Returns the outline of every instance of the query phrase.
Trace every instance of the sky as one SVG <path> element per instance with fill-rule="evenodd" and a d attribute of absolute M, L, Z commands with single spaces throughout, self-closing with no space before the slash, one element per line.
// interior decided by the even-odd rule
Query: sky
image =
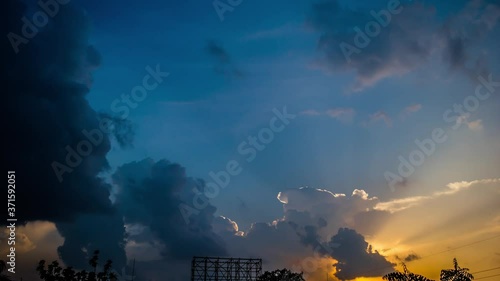
<path fill-rule="evenodd" d="M 420 1 L 410 0 L 332 0 L 262 1 L 230 0 L 200 1 L 117 0 L 27 1 L 8 0 L 3 4 L 7 23 L 2 29 L 7 103 L 3 104 L 8 137 L 4 160 L 7 171 L 16 171 L 16 273 L 10 275 L 16 280 L 37 280 L 35 269 L 39 259 L 59 260 L 62 264 L 84 269 L 92 252 L 99 248 L 103 259 L 112 258 L 115 270 L 124 278 L 135 259 L 136 280 L 185 280 L 190 277 L 190 263 L 192 256 L 261 257 L 266 271 L 285 267 L 304 274 L 307 280 L 380 280 L 383 275 L 407 265 L 410 271 L 438 280 L 441 269 L 450 268 L 455 257 L 479 279 L 500 273 L 491 269 L 500 265 L 500 56 L 500 3 L 495 0 Z M 10 251 L 7 228 L 0 240 L 0 251 L 5 260 Z"/>

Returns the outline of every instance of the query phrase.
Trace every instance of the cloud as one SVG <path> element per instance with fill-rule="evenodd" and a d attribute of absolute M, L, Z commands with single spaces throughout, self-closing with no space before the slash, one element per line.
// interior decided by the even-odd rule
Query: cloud
<path fill-rule="evenodd" d="M 327 190 L 303 187 L 284 190 L 278 194 L 277 199 L 283 203 L 284 216 L 270 223 L 254 223 L 248 231 L 242 236 L 234 236 L 234 229 L 225 223 L 227 230 L 224 239 L 227 244 L 229 253 L 252 257 L 257 256 L 264 257 L 264 266 L 271 269 L 285 267 L 305 272 L 309 278 L 323 277 L 326 273 L 331 271 L 333 265 L 337 263 L 337 269 L 347 262 L 349 265 L 345 269 L 350 270 L 350 266 L 356 266 L 365 271 L 372 266 L 389 265 L 388 271 L 392 268 L 390 263 L 383 263 L 384 257 L 374 251 L 367 253 L 366 246 L 362 252 L 357 247 L 363 247 L 363 244 L 353 243 L 346 243 L 342 245 L 332 238 L 342 227 L 353 227 L 354 218 L 356 214 L 373 208 L 379 200 L 375 197 L 371 197 L 363 190 L 355 189 L 350 196 L 334 193 Z M 346 272 L 359 276 L 373 276 L 381 270 L 373 272 Z M 346 257 L 343 252 L 352 247 L 354 255 Z M 361 264 L 346 259 L 351 257 L 360 260 Z M 362 235 L 356 234 L 357 238 L 361 237 L 362 241 L 366 243 Z M 342 247 L 338 250 L 332 249 L 336 247 Z M 342 261 L 335 259 L 342 257 Z"/>
<path fill-rule="evenodd" d="M 475 81 L 478 73 L 484 75 L 489 73 L 488 67 L 483 54 L 475 55 L 472 54 L 473 49 L 496 25 L 500 17 L 500 5 L 496 1 L 475 0 L 468 1 L 464 8 L 458 13 L 446 21 L 441 28 L 441 34 L 443 49 L 443 60 L 449 65 L 452 70 L 462 70 L 468 74 Z M 470 60 L 474 66 L 469 69 L 466 65 Z"/>
<path fill-rule="evenodd" d="M 420 205 L 427 201 L 436 199 L 440 197 L 452 195 L 458 192 L 469 188 L 474 185 L 491 184 L 500 183 L 500 179 L 496 178 L 491 179 L 486 179 L 476 180 L 468 182 L 466 181 L 456 182 L 450 183 L 446 185 L 446 189 L 442 191 L 437 191 L 430 195 L 426 196 L 417 196 L 395 199 L 385 202 L 378 202 L 374 208 L 375 210 L 388 211 L 392 213 L 397 212 Z"/>
<path fill-rule="evenodd" d="M 492 179 L 485 179 L 470 181 L 453 182 L 446 185 L 446 189 L 442 191 L 437 191 L 430 195 L 426 196 L 417 196 L 395 199 L 385 202 L 378 202 L 373 209 L 381 211 L 387 211 L 393 213 L 401 211 L 426 204 L 430 201 L 432 201 L 442 197 L 452 195 L 476 185 L 489 185 L 493 184 L 500 183 L 500 179 L 494 178 Z"/>
<path fill-rule="evenodd" d="M 19 137 L 6 152 L 6 160 L 11 170 L 16 170 L 19 175 L 31 175 L 17 179 L 25 188 L 17 190 L 16 196 L 24 205 L 18 211 L 18 216 L 26 220 L 67 220 L 83 213 L 99 213 L 110 212 L 112 208 L 109 198 L 109 186 L 97 174 L 108 168 L 106 155 L 110 148 L 109 136 L 104 136 L 102 142 L 98 143 L 87 157 L 83 157 L 81 164 L 74 167 L 72 173 L 63 173 L 63 183 L 59 181 L 52 167 L 54 160 L 64 164 L 68 153 L 66 146 L 76 149 L 77 144 L 87 139 L 82 132 L 99 128 L 99 116 L 90 106 L 86 99 L 89 89 L 83 80 L 87 80 L 90 70 L 97 66 L 98 61 L 95 49 L 86 42 L 87 19 L 84 13 L 65 5 L 53 20 L 51 27 L 42 31 L 27 44 L 23 45 L 18 55 L 9 54 L 5 63 L 9 73 L 5 96 L 8 104 L 6 111 L 9 117 L 6 130 Z M 25 7 L 18 1 L 8 1 L 14 12 L 9 14 L 7 31 L 18 32 L 21 28 L 21 20 Z M 5 48 L 3 52 L 13 52 L 12 48 Z"/>
<path fill-rule="evenodd" d="M 8 73 L 5 82 L 5 112 L 9 118 L 4 129 L 17 138 L 10 145 L 4 156 L 10 170 L 16 170 L 16 183 L 24 188 L 16 189 L 16 201 L 21 202 L 16 214 L 22 224 L 32 221 L 53 221 L 64 240 L 64 245 L 58 249 L 61 258 L 74 266 L 86 266 L 85 255 L 81 250 L 81 245 L 98 246 L 115 261 L 115 269 L 125 265 L 125 254 L 122 243 L 124 230 L 114 215 L 116 211 L 109 198 L 111 187 L 99 174 L 110 169 L 106 156 L 111 147 L 110 137 L 114 137 L 123 146 L 130 144 L 132 135 L 128 121 L 118 119 L 108 115 L 112 130 L 111 134 L 103 133 L 100 125 L 103 115 L 96 112 L 90 105 L 86 97 L 92 85 L 92 73 L 100 64 L 101 58 L 98 51 L 88 43 L 89 22 L 86 13 L 70 4 L 60 5 L 58 15 L 49 19 L 49 28 L 42 29 L 25 44 L 20 44 L 18 55 L 9 45 L 2 49 L 7 59 L 4 63 Z M 20 1 L 8 0 L 5 4 L 9 11 L 3 31 L 22 34 L 22 18 L 29 8 Z M 59 164 L 58 169 L 65 169 L 60 180 L 56 174 L 54 163 Z M 90 143 L 87 132 L 92 132 L 93 137 L 101 140 Z"/>
<path fill-rule="evenodd" d="M 311 109 L 300 112 L 301 115 L 314 116 L 319 116 L 324 115 L 342 122 L 351 122 L 354 117 L 356 113 L 354 109 L 352 108 L 332 108 L 322 112 L 316 111 L 318 110 Z"/>
<path fill-rule="evenodd" d="M 389 25 L 382 28 L 381 32 L 375 37 L 370 39 L 369 44 L 358 53 L 354 53 L 347 59 L 340 47 L 340 43 L 347 43 L 354 46 L 353 40 L 356 35 L 355 26 L 363 30 L 367 23 L 374 19 L 368 12 L 345 9 L 335 0 L 329 0 L 314 4 L 309 18 L 308 23 L 314 30 L 320 33 L 318 44 L 318 49 L 324 56 L 316 63 L 328 71 L 338 72 L 351 71 L 355 72 L 356 80 L 349 91 L 358 92 L 375 85 L 379 81 L 388 77 L 402 75 L 418 67 L 428 60 L 433 50 L 434 32 L 430 32 L 434 27 L 433 23 L 434 10 L 423 6 L 419 4 L 409 5 L 404 4 L 403 15 L 392 15 L 392 19 Z"/>
<path fill-rule="evenodd" d="M 465 245 L 495 236 L 500 233 L 500 229 L 495 220 L 498 220 L 500 194 L 499 190 L 500 179 L 481 179 L 483 180 L 450 183 L 446 188 L 428 195 L 396 199 L 378 203 L 375 209 L 359 215 L 355 224 L 360 232 L 371 236 L 379 247 L 390 249 L 383 254 L 390 255 L 405 256 L 414 251 L 421 253 L 432 253 L 440 250 L 445 251 L 458 245 Z M 485 242 L 477 245 L 478 249 L 486 249 L 492 245 Z M 421 260 L 430 265 L 431 261 Z M 366 221 L 370 223 L 369 227 L 365 226 Z M 391 208 L 379 208 L 384 205 Z"/>
<path fill-rule="evenodd" d="M 301 242 L 301 238 L 297 233 L 298 226 L 289 221 L 280 219 L 271 223 L 259 222 L 252 224 L 243 236 L 236 235 L 232 232 L 228 232 L 224 235 L 224 239 L 228 246 L 229 256 L 250 257 L 263 258 L 264 267 L 270 269 L 290 267 L 296 262 L 313 254 L 313 251 Z"/>
<path fill-rule="evenodd" d="M 18 185 L 25 187 L 17 189 L 16 200 L 22 202 L 16 215 L 25 222 L 39 220 L 54 222 L 58 232 L 64 240 L 57 248 L 57 253 L 64 263 L 79 268 L 87 268 L 89 255 L 96 249 L 100 249 L 102 258 L 113 260 L 113 267 L 119 271 L 127 264 L 126 249 L 131 253 L 138 253 L 145 241 L 154 241 L 164 259 L 189 259 L 193 254 L 210 255 L 225 255 L 225 249 L 222 240 L 212 230 L 215 208 L 209 204 L 186 224 L 179 210 L 179 202 L 192 202 L 193 189 L 203 189 L 203 182 L 185 176 L 183 168 L 167 161 L 153 162 L 149 160 L 121 166 L 113 176 L 115 188 L 114 203 L 110 201 L 112 186 L 98 175 L 110 169 L 106 157 L 111 147 L 110 137 L 114 137 L 120 145 L 127 146 L 132 142 L 129 123 L 104 113 L 98 113 L 91 108 L 86 98 L 92 84 L 92 71 L 98 67 L 101 59 L 99 53 L 87 42 L 88 22 L 87 15 L 69 4 L 61 6 L 57 17 L 53 17 L 49 28 L 43 29 L 31 41 L 21 46 L 19 54 L 15 55 L 10 47 L 2 50 L 7 53 L 5 64 L 9 74 L 6 87 L 6 107 L 4 111 L 9 117 L 6 130 L 18 137 L 6 153 L 5 160 L 10 164 L 9 169 L 16 171 Z M 22 17 L 25 10 L 22 2 L 9 0 L 6 4 L 10 11 L 4 31 L 21 34 Z M 89 140 L 85 132 L 102 133 L 102 140 L 95 143 L 88 155 L 76 161 L 79 156 L 68 156 L 68 148 L 78 150 L 78 145 Z M 56 161 L 68 166 L 67 159 L 82 163 L 71 165 L 72 172 L 63 173 L 63 181 L 59 181 L 51 165 Z M 224 66 L 231 61 L 218 46 L 210 45 L 209 51 L 218 62 Z M 112 134 L 104 134 L 100 128 L 101 118 L 108 118 L 112 123 Z M 29 246 L 31 239 L 24 239 L 27 250 L 36 245 Z M 129 230 L 136 227 L 135 232 L 127 233 L 127 226 Z"/>
<path fill-rule="evenodd" d="M 372 273 L 383 274 L 382 270 L 392 270 L 388 259 L 397 260 L 398 255 L 408 262 L 421 258 L 410 249 L 414 249 L 431 253 L 436 241 L 447 239 L 451 230 L 459 234 L 455 239 L 470 239 L 461 241 L 462 245 L 475 238 L 480 239 L 489 237 L 488 233 L 499 233 L 498 225 L 494 223 L 498 218 L 497 213 L 499 196 L 498 187 L 500 179 L 493 178 L 472 181 L 452 182 L 442 189 L 430 194 L 382 201 L 375 197 L 371 197 L 363 190 L 354 190 L 351 197 L 326 190 L 310 188 L 292 189 L 280 192 L 278 198 L 284 205 L 285 216 L 272 225 L 276 226 L 287 223 L 294 229 L 300 238 L 299 242 L 311 249 L 316 248 L 316 252 L 322 257 L 329 257 L 338 262 L 338 266 L 346 266 L 341 261 L 355 263 L 352 267 L 345 267 L 343 271 L 346 275 L 337 277 L 342 279 L 365 276 Z M 338 252 L 338 246 L 343 244 L 329 237 L 343 227 L 352 230 L 346 239 L 357 241 L 348 247 L 360 257 L 348 259 Z M 373 241 L 376 246 L 371 251 L 365 238 L 361 239 L 356 233 Z M 368 253 L 375 254 L 376 258 L 362 257 Z M 365 266 L 365 265 L 381 263 L 381 266 Z M 364 261 L 362 265 L 356 264 L 357 261 Z M 383 250 L 383 255 L 374 249 Z M 446 250 L 446 245 L 451 246 L 450 242 L 443 246 Z M 362 271 L 353 271 L 363 267 Z M 321 217 L 324 223 L 318 222 Z M 333 240 L 332 244 L 325 243 Z M 462 202 L 469 202 L 465 206 Z M 344 249 L 347 254 L 350 250 Z"/>
<path fill-rule="evenodd" d="M 350 108 L 336 108 L 325 111 L 327 112 L 325 113 L 332 118 L 336 119 L 340 121 L 347 122 L 352 121 L 353 117 L 354 117 L 355 113 L 354 109 Z"/>
<path fill-rule="evenodd" d="M 324 239 L 328 238 L 331 233 L 336 232 L 339 228 L 346 227 L 354 227 L 351 223 L 355 214 L 372 208 L 378 203 L 378 198 L 369 196 L 365 191 L 356 189 L 353 192 L 350 197 L 344 194 L 334 193 L 327 190 L 303 187 L 296 189 L 289 189 L 278 194 L 278 198 L 284 205 L 285 219 L 292 215 L 294 221 L 300 225 L 316 225 L 319 218 L 324 219 L 327 226 L 319 231 Z M 307 212 L 310 216 L 298 217 L 296 212 Z"/>
<path fill-rule="evenodd" d="M 187 177 L 184 168 L 178 164 L 163 160 L 156 162 L 150 159 L 146 159 L 139 162 L 133 162 L 120 166 L 113 175 L 113 182 L 116 186 L 115 203 L 122 217 L 125 224 L 137 226 L 143 230 L 136 233 L 129 233 L 128 241 L 142 242 L 149 240 L 158 241 L 162 244 L 160 253 L 164 259 L 188 260 L 193 256 L 226 255 L 226 250 L 223 242 L 213 230 L 214 215 L 216 208 L 210 205 L 206 197 L 206 207 L 191 215 L 187 224 L 181 210 L 182 206 L 190 206 L 194 209 L 193 202 L 194 195 L 198 192 L 203 192 L 204 186 L 203 181 Z M 145 229 L 149 232 L 146 237 L 142 236 Z"/>
<path fill-rule="evenodd" d="M 109 214 L 98 215 L 92 214 L 79 216 L 75 221 L 67 222 L 60 222 L 56 223 L 57 230 L 64 238 L 64 243 L 58 247 L 58 252 L 61 259 L 68 265 L 78 268 L 87 268 L 88 262 L 95 250 L 99 250 L 101 259 L 112 259 L 114 268 L 119 271 L 126 266 L 127 260 L 125 249 L 126 239 L 126 234 L 123 219 L 118 213 Z"/>
<path fill-rule="evenodd" d="M 215 233 L 222 234 L 227 234 L 228 232 L 234 235 L 243 236 L 244 234 L 243 232 L 239 230 L 238 224 L 234 221 L 226 217 L 222 216 L 217 216 L 214 220 L 212 224 Z"/>
<path fill-rule="evenodd" d="M 323 56 L 316 62 L 318 66 L 328 71 L 335 72 L 353 72 L 355 76 L 355 81 L 348 92 L 359 92 L 374 86 L 380 81 L 387 78 L 403 75 L 439 58 L 447 64 L 451 70 L 462 70 L 473 79 L 474 73 L 487 73 L 487 63 L 482 52 L 474 51 L 474 47 L 488 34 L 497 23 L 499 16 L 499 6 L 485 1 L 469 1 L 462 11 L 448 18 L 444 22 L 438 18 L 435 8 L 415 1 L 409 3 L 401 1 L 401 12 L 397 14 L 392 14 L 389 23 L 374 37 L 366 37 L 368 42 L 364 46 L 356 45 L 354 39 L 359 34 L 355 29 L 365 30 L 366 25 L 370 22 L 374 22 L 374 17 L 367 11 L 345 9 L 337 0 L 326 0 L 313 5 L 307 23 L 315 31 L 319 32 L 318 49 Z M 348 44 L 354 48 L 358 48 L 356 52 L 344 54 L 340 44 Z"/>
<path fill-rule="evenodd" d="M 466 224 L 449 224 L 445 218 L 456 216 L 461 219 L 476 218 L 477 214 L 456 213 L 463 199 L 471 202 L 468 212 L 478 208 L 477 203 L 485 204 L 480 209 L 489 210 L 490 214 L 476 224 L 484 226 L 486 221 L 495 226 L 495 219 L 490 219 L 493 213 L 498 221 L 497 212 L 492 212 L 500 194 L 495 186 L 500 183 L 500 179 L 487 179 L 449 183 L 446 188 L 429 195 L 403 198 L 382 202 L 361 189 L 355 189 L 349 196 L 324 189 L 306 188 L 287 189 L 278 194 L 277 199 L 283 203 L 283 217 L 269 223 L 261 222 L 255 223 L 244 233 L 239 230 L 237 222 L 227 217 L 214 216 L 215 208 L 209 206 L 186 225 L 179 211 L 172 207 L 182 202 L 189 204 L 195 189 L 201 190 L 204 183 L 186 176 L 183 167 L 164 160 L 156 162 L 149 159 L 127 164 L 119 168 L 113 178 L 116 189 L 116 206 L 127 230 L 127 253 L 137 258 L 141 276 L 153 277 L 178 272 L 177 278 L 189 277 L 189 256 L 181 252 L 186 251 L 189 255 L 206 254 L 224 254 L 218 250 L 226 251 L 224 255 L 246 257 L 264 257 L 264 267 L 269 269 L 286 267 L 306 272 L 310 278 L 323 277 L 334 266 L 337 270 L 336 276 L 340 279 L 380 276 L 392 270 L 394 266 L 390 260 L 394 261 L 399 256 L 408 262 L 418 259 L 412 248 L 423 253 L 420 240 L 449 229 L 471 228 Z M 87 240 L 94 244 L 100 239 L 91 237 Z M 430 226 L 433 234 L 424 235 L 418 232 L 428 232 Z M 80 222 L 81 228 L 73 230 L 83 232 L 84 224 Z M 451 206 L 449 210 L 443 210 L 442 205 Z M 442 225 L 436 225 L 436 217 Z M 459 206 L 457 210 L 453 210 L 453 206 Z M 109 223 L 109 218 L 101 221 Z M 303 264 L 312 264 L 309 268 Z"/>
<path fill-rule="evenodd" d="M 383 111 L 378 111 L 369 116 L 369 123 L 375 123 L 379 121 L 383 121 L 386 125 L 387 127 L 391 127 L 392 125 L 392 120 L 389 116 L 388 114 Z"/>
<path fill-rule="evenodd" d="M 336 270 L 335 276 L 342 280 L 349 280 L 361 277 L 374 277 L 381 276 L 393 271 L 395 264 L 388 262 L 377 250 L 373 250 L 372 246 L 367 243 L 362 235 L 356 232 L 355 230 L 346 228 L 341 228 L 336 235 L 332 237 L 329 243 L 335 244 L 336 246 L 330 248 L 332 249 L 330 255 L 339 262 L 335 263 Z"/>
<path fill-rule="evenodd" d="M 403 114 L 408 115 L 415 113 L 421 110 L 422 109 L 422 105 L 420 104 L 413 104 L 409 106 L 408 106 L 403 110 Z"/>
<path fill-rule="evenodd" d="M 334 265 L 337 278 L 345 280 L 361 277 L 373 277 L 380 276 L 393 270 L 397 260 L 410 262 L 423 259 L 413 251 L 432 253 L 435 249 L 437 241 L 446 241 L 440 248 L 446 249 L 454 245 L 449 236 L 450 231 L 457 234 L 454 239 L 464 239 L 459 245 L 465 244 L 492 236 L 491 232 L 498 233 L 498 204 L 500 179 L 494 178 L 450 183 L 446 187 L 431 194 L 382 201 L 361 189 L 355 189 L 350 196 L 333 192 L 328 190 L 303 187 L 284 190 L 278 194 L 277 199 L 283 204 L 284 216 L 270 223 L 256 223 L 242 237 L 236 237 L 232 228 L 227 233 L 233 234 L 224 238 L 231 253 L 235 253 L 265 257 L 265 266 L 272 268 L 286 267 L 301 271 L 316 278 L 323 277 Z M 304 267 L 304 263 L 312 263 L 312 267 Z"/>
<path fill-rule="evenodd" d="M 483 129 L 482 119 L 478 119 L 474 121 L 472 121 L 467 123 L 468 128 L 472 130 L 479 131 Z"/>
<path fill-rule="evenodd" d="M 412 253 L 410 254 L 403 259 L 403 261 L 408 263 L 409 262 L 410 262 L 421 259 L 421 257 L 416 254 Z"/>
<path fill-rule="evenodd" d="M 481 131 L 483 128 L 483 124 L 481 119 L 478 119 L 473 121 L 469 121 L 471 115 L 470 113 L 466 113 L 457 117 L 455 123 L 455 127 L 458 128 L 465 124 L 470 130 L 477 131 Z"/>
<path fill-rule="evenodd" d="M 474 185 L 485 184 L 491 184 L 500 183 L 500 178 L 493 178 L 491 179 L 483 179 L 466 182 L 468 181 L 465 181 L 455 182 L 447 184 L 447 187 L 454 193 L 463 189 L 465 189 L 469 188 Z M 445 194 L 449 194 L 451 193 L 447 193 Z"/>
<path fill-rule="evenodd" d="M 411 207 L 419 205 L 422 201 L 427 200 L 433 198 L 430 196 L 416 196 L 412 197 L 409 197 L 400 199 L 396 199 L 386 202 L 382 202 L 377 204 L 374 209 L 377 210 L 385 211 L 394 212 L 400 211 Z"/>
<path fill-rule="evenodd" d="M 214 61 L 214 71 L 219 74 L 221 74 L 229 78 L 239 78 L 243 77 L 243 72 L 235 66 L 230 56 L 224 47 L 213 40 L 209 40 L 206 45 L 205 49 L 207 53 Z"/>
<path fill-rule="evenodd" d="M 39 260 L 43 258 L 49 261 L 58 259 L 57 247 L 63 243 L 64 239 L 58 232 L 54 223 L 43 221 L 37 221 L 35 222 L 29 222 L 24 225 L 16 225 L 16 271 L 15 275 L 22 275 L 23 280 L 39 280 L 39 276 L 34 269 L 34 265 L 38 264 Z M 6 246 L 0 247 L 0 254 L 4 256 L 8 255 L 10 246 L 7 247 L 7 242 L 4 239 L 8 237 L 8 233 L 3 231 L 0 235 L 1 244 Z"/>

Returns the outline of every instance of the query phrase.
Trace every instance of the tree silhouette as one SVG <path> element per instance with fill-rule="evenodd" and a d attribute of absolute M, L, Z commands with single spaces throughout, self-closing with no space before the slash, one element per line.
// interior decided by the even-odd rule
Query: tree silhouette
<path fill-rule="evenodd" d="M 462 268 L 459 266 L 456 258 L 453 259 L 454 269 L 449 269 L 441 270 L 440 279 L 442 281 L 470 281 L 474 279 L 473 275 L 468 272 L 470 270 L 467 268 Z"/>
<path fill-rule="evenodd" d="M 258 277 L 256 281 L 306 281 L 303 277 L 303 273 L 294 273 L 289 270 L 285 268 L 280 270 L 275 270 L 271 272 L 267 271 L 263 274 Z"/>
<path fill-rule="evenodd" d="M 385 275 L 383 278 L 384 280 L 393 281 L 434 281 L 421 275 L 415 274 L 410 272 L 407 268 L 405 263 L 402 263 L 404 270 L 403 272 L 396 271 Z"/>
<path fill-rule="evenodd" d="M 89 261 L 89 265 L 93 268 L 93 272 L 88 272 L 84 270 L 80 271 L 76 271 L 71 267 L 62 268 L 57 261 L 53 261 L 53 262 L 46 266 L 46 260 L 41 260 L 38 265 L 36 269 L 41 279 L 47 281 L 110 281 L 117 280 L 116 274 L 111 271 L 112 267 L 112 261 L 108 260 L 104 265 L 102 271 L 98 272 L 98 259 L 99 251 L 96 250 L 92 257 Z M 0 281 L 4 281 L 2 278 Z"/>
<path fill-rule="evenodd" d="M 11 281 L 12 279 L 8 276 L 2 273 L 6 270 L 7 266 L 6 262 L 2 260 L 0 260 L 0 281 Z"/>

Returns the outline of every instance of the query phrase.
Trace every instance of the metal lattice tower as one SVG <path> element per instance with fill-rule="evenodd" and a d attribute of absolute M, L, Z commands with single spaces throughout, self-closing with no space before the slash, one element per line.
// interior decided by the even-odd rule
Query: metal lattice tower
<path fill-rule="evenodd" d="M 200 257 L 193 257 L 192 261 L 191 276 L 191 281 L 256 281 L 257 277 L 261 275 L 262 267 L 262 259 L 238 258 Z"/>

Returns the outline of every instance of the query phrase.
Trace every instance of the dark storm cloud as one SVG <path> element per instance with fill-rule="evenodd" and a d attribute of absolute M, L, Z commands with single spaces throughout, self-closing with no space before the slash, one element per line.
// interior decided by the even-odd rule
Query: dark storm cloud
<path fill-rule="evenodd" d="M 207 53 L 214 61 L 214 71 L 219 74 L 221 74 L 229 78 L 235 77 L 236 78 L 242 78 L 243 74 L 234 64 L 230 56 L 224 47 L 218 43 L 212 40 L 209 40 L 205 49 Z"/>
<path fill-rule="evenodd" d="M 108 168 L 106 155 L 110 148 L 110 143 L 107 135 L 103 133 L 102 140 L 93 145 L 90 153 L 79 161 L 74 159 L 80 156 L 68 156 L 68 150 L 78 150 L 78 144 L 89 138 L 83 133 L 99 130 L 99 116 L 90 106 L 86 98 L 91 82 L 91 71 L 100 64 L 100 55 L 87 41 L 88 24 L 86 15 L 72 6 L 60 6 L 60 12 L 53 17 L 45 29 L 41 30 L 28 43 L 20 45 L 17 56 L 5 35 L 3 52 L 7 55 L 4 63 L 8 71 L 7 84 L 4 95 L 7 99 L 4 111 L 8 117 L 5 130 L 12 139 L 6 152 L 5 161 L 9 170 L 16 170 L 18 187 L 16 195 L 18 204 L 17 215 L 22 221 L 37 220 L 61 221 L 74 219 L 80 214 L 93 214 L 109 213 L 113 210 L 109 197 L 109 186 L 97 175 Z M 20 1 L 8 1 L 3 4 L 10 8 L 3 35 L 9 32 L 22 34 L 23 17 L 25 8 Z M 74 160 L 78 164 L 69 168 L 73 171 L 64 173 L 60 182 L 52 166 L 55 161 L 67 165 L 67 159 Z"/>
<path fill-rule="evenodd" d="M 332 236 L 331 232 L 327 234 L 330 239 L 325 241 L 324 236 L 320 234 L 320 231 L 324 231 L 328 224 L 326 219 L 322 217 L 317 217 L 308 211 L 299 211 L 294 208 L 299 206 L 309 208 L 307 201 L 313 200 L 318 203 L 315 197 L 319 196 L 325 201 L 325 191 L 310 189 L 300 189 L 297 194 L 297 190 L 289 190 L 281 194 L 280 198 L 287 201 L 284 220 L 279 222 L 279 224 L 288 224 L 293 228 L 301 244 L 313 250 L 315 254 L 324 257 L 331 257 L 339 262 L 333 265 L 337 270 L 337 277 L 342 280 L 353 279 L 357 277 L 373 277 L 380 276 L 392 270 L 393 264 L 388 261 L 378 251 L 372 250 L 372 248 L 365 240 L 363 236 L 354 230 L 349 228 L 338 228 L 338 233 Z M 342 195 L 334 199 L 342 200 L 338 202 L 343 205 L 342 210 L 346 214 L 351 213 L 346 206 L 353 205 L 357 208 L 363 209 L 370 200 L 369 196 L 364 191 L 358 190 L 353 193 L 351 200 Z M 326 209 L 325 206 L 320 207 L 316 205 L 312 208 L 317 208 Z M 331 210 L 327 213 L 330 215 L 335 212 Z M 337 219 L 335 224 L 339 225 Z"/>
<path fill-rule="evenodd" d="M 130 163 L 119 167 L 113 177 L 113 181 L 117 185 L 116 204 L 124 218 L 125 223 L 129 225 L 138 225 L 148 228 L 155 237 L 151 237 L 161 242 L 163 247 L 161 254 L 165 259 L 183 259 L 187 260 L 196 255 L 225 255 L 226 253 L 222 240 L 212 229 L 216 208 L 209 204 L 198 213 L 191 215 L 188 225 L 179 208 L 183 203 L 192 206 L 192 199 L 196 192 L 203 192 L 204 182 L 186 176 L 184 168 L 177 164 L 163 160 L 155 162 L 149 158 L 143 161 Z M 129 240 L 134 241 L 137 236 L 130 234 Z"/>
<path fill-rule="evenodd" d="M 113 267 L 119 271 L 125 266 L 127 261 L 125 251 L 126 237 L 124 224 L 121 216 L 115 212 L 114 214 L 92 215 L 80 215 L 74 222 L 66 223 L 55 223 L 59 232 L 65 239 L 63 244 L 58 249 L 59 256 L 67 264 L 76 267 L 83 268 L 87 268 L 88 262 L 95 250 L 100 250 L 100 264 L 104 263 L 108 259 L 113 260 Z"/>
<path fill-rule="evenodd" d="M 114 135 L 120 144 L 126 145 L 132 140 L 127 121 L 110 117 L 111 130 L 109 134 L 101 132 L 100 115 L 91 108 L 86 98 L 92 83 L 92 71 L 100 65 L 101 57 L 97 50 L 87 42 L 88 22 L 86 14 L 70 4 L 60 5 L 57 13 L 49 18 L 49 22 L 26 42 L 19 45 L 17 54 L 6 35 L 3 42 L 4 64 L 8 74 L 3 80 L 6 85 L 4 92 L 4 111 L 7 115 L 5 131 L 11 139 L 5 153 L 4 159 L 7 169 L 16 171 L 16 202 L 17 218 L 23 222 L 38 220 L 54 221 L 65 242 L 57 251 L 65 263 L 74 267 L 87 268 L 87 258 L 96 249 L 101 250 L 103 259 L 110 258 L 114 261 L 114 267 L 118 269 L 125 265 L 126 259 L 124 248 L 125 229 L 109 198 L 111 186 L 97 175 L 109 168 L 106 155 L 110 149 L 110 136 Z M 29 27 L 23 26 L 22 17 L 32 21 L 32 14 L 24 14 L 28 9 L 19 1 L 3 1 L 4 11 L 8 11 L 2 34 L 14 33 L 22 36 Z M 55 161 L 68 168 L 59 179 L 52 166 Z M 83 141 L 91 145 L 91 150 L 79 148 Z M 34 4 L 31 10 L 39 12 L 41 7 Z M 88 132 L 92 132 L 93 141 L 89 141 Z"/>
<path fill-rule="evenodd" d="M 70 10 L 66 7 L 61 7 L 60 15 L 54 19 L 51 28 L 41 33 L 21 48 L 17 56 L 9 42 L 5 40 L 6 46 L 2 50 L 7 53 L 8 84 L 5 95 L 8 101 L 4 104 L 8 118 L 6 130 L 13 139 L 7 149 L 5 162 L 11 170 L 16 170 L 18 177 L 18 184 L 23 187 L 18 189 L 16 194 L 19 206 L 18 217 L 24 220 L 54 220 L 69 219 L 80 213 L 93 213 L 108 212 L 112 209 L 108 197 L 108 186 L 95 175 L 107 167 L 106 154 L 109 149 L 109 142 L 106 138 L 85 160 L 83 164 L 78 167 L 60 184 L 51 166 L 52 161 L 66 158 L 66 145 L 74 146 L 85 137 L 81 130 L 94 128 L 98 126 L 97 114 L 89 105 L 85 97 L 88 91 L 86 86 L 75 81 L 85 70 L 79 59 L 85 59 L 86 63 L 95 62 L 95 54 L 90 61 L 86 60 L 89 48 L 84 33 L 86 27 L 84 15 Z M 24 8 L 20 1 L 7 1 L 11 12 L 7 18 L 7 28 L 3 34 L 10 32 L 22 34 L 21 29 Z"/>
<path fill-rule="evenodd" d="M 499 5 L 485 1 L 477 0 L 468 2 L 461 12 L 452 16 L 443 22 L 439 22 L 434 7 L 425 5 L 418 1 L 411 2 L 394 0 L 389 2 L 401 3 L 398 9 L 399 13 L 389 13 L 386 5 L 382 5 L 379 9 L 371 11 L 352 10 L 342 7 L 337 0 L 326 0 L 313 5 L 312 10 L 308 23 L 313 29 L 321 34 L 318 43 L 318 49 L 324 55 L 318 62 L 319 66 L 330 71 L 353 71 L 356 75 L 356 80 L 350 91 L 354 92 L 361 91 L 376 84 L 380 80 L 393 76 L 400 76 L 440 57 L 452 70 L 459 69 L 472 76 L 476 73 L 483 73 L 487 71 L 487 65 L 480 52 L 475 52 L 473 48 L 496 24 L 500 15 Z M 366 35 L 366 27 L 369 22 L 374 23 L 379 22 L 379 32 L 372 36 Z M 466 62 L 471 62 L 471 66 L 466 68 Z M 353 48 L 346 49 L 347 44 Z"/>
<path fill-rule="evenodd" d="M 412 253 L 410 254 L 402 260 L 405 262 L 409 262 L 421 259 L 421 257 L 416 254 Z"/>
<path fill-rule="evenodd" d="M 110 114 L 100 112 L 99 115 L 100 120 L 108 120 L 112 125 L 109 129 L 110 137 L 113 137 L 119 145 L 123 148 L 128 148 L 132 147 L 134 138 L 135 136 L 135 132 L 131 122 L 126 119 L 122 119 L 119 117 L 110 115 Z"/>
<path fill-rule="evenodd" d="M 303 227 L 302 231 L 297 232 L 300 238 L 301 243 L 302 243 L 307 246 L 311 246 L 314 250 L 323 255 L 327 254 L 328 251 L 327 251 L 325 247 L 321 242 L 321 237 L 317 232 L 317 226 L 307 225 Z"/>
<path fill-rule="evenodd" d="M 351 229 L 345 228 L 341 228 L 336 235 L 332 237 L 329 243 L 333 245 L 330 255 L 338 261 L 338 263 L 334 265 L 338 271 L 334 274 L 341 280 L 350 280 L 359 277 L 376 277 L 384 275 L 393 270 L 395 264 L 389 263 L 377 250 L 373 251 L 371 246 L 367 243 L 362 235 Z"/>

